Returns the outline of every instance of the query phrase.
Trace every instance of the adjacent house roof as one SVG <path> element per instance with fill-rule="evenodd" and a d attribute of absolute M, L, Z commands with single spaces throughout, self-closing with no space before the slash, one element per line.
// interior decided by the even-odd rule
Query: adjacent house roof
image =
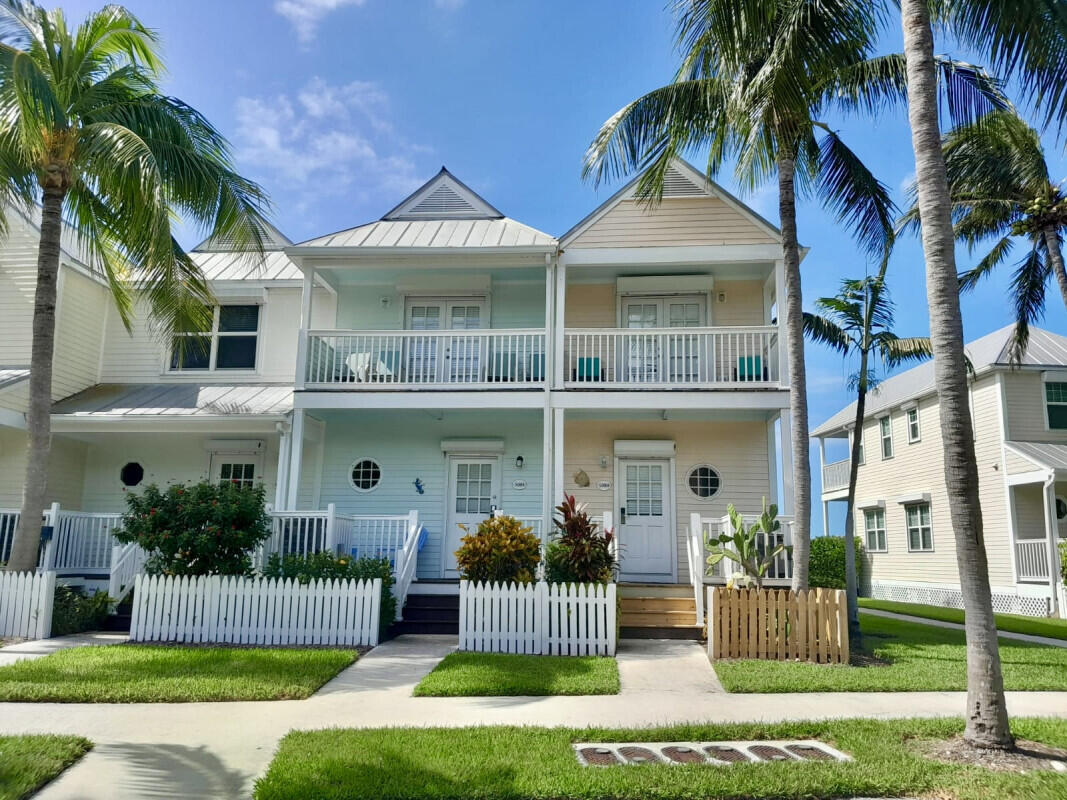
<path fill-rule="evenodd" d="M 6 367 L 0 366 L 0 391 L 28 379 L 30 372 L 29 367 Z"/>
<path fill-rule="evenodd" d="M 866 399 L 865 415 L 869 417 L 907 401 L 932 393 L 935 388 L 933 363 L 929 361 L 886 379 Z M 964 345 L 975 372 L 997 367 L 1011 367 L 1010 350 L 1014 328 L 1013 323 Z M 1067 368 L 1067 337 L 1031 326 L 1028 347 L 1018 366 L 1026 368 Z M 814 437 L 842 431 L 853 423 L 855 415 L 855 403 L 850 403 L 812 431 Z"/>
<path fill-rule="evenodd" d="M 59 401 L 53 405 L 52 414 L 86 418 L 164 416 L 168 417 L 261 416 L 282 416 L 292 409 L 293 387 L 278 385 L 206 385 L 182 383 L 162 384 L 100 384 Z"/>
<path fill-rule="evenodd" d="M 370 251 L 377 248 L 425 250 L 434 249 L 464 250 L 522 248 L 554 250 L 558 242 L 552 236 L 505 216 L 443 167 L 438 174 L 377 221 L 307 240 L 290 249 L 289 253 L 297 253 L 303 248 L 351 248 Z"/>
<path fill-rule="evenodd" d="M 233 252 L 238 249 L 232 237 L 209 237 L 193 248 L 193 252 Z M 264 250 L 280 250 L 293 243 L 290 239 L 271 223 L 267 222 L 264 226 Z"/>
<path fill-rule="evenodd" d="M 1067 445 L 1050 443 L 1034 442 L 1006 441 L 1006 446 L 1018 454 L 1031 461 L 1039 467 L 1054 471 L 1067 472 Z"/>
<path fill-rule="evenodd" d="M 303 276 L 300 270 L 282 250 L 267 251 L 262 259 L 246 253 L 218 251 L 194 251 L 189 255 L 199 265 L 208 281 L 232 281 L 241 280 L 266 281 L 301 280 Z"/>

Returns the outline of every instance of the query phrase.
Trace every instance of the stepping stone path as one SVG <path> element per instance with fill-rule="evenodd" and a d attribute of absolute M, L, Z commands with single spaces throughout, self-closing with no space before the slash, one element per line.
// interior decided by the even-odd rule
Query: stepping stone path
<path fill-rule="evenodd" d="M 705 764 L 715 766 L 727 766 L 734 763 L 773 763 L 814 761 L 851 761 L 850 757 L 824 743 L 813 740 L 797 741 L 679 742 L 577 743 L 572 746 L 580 764 L 589 766 Z"/>

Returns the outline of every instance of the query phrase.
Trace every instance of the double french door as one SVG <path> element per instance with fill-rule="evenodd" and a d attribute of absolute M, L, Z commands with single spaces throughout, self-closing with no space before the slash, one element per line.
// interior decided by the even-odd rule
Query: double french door
<path fill-rule="evenodd" d="M 657 329 L 661 332 L 647 334 L 633 333 L 626 335 L 622 346 L 624 350 L 618 357 L 623 367 L 622 374 L 624 380 L 636 383 L 667 383 L 694 382 L 699 380 L 702 357 L 706 360 L 706 354 L 700 353 L 700 337 L 681 333 L 663 334 L 662 329 L 696 328 L 704 325 L 706 317 L 706 298 L 698 295 L 686 297 L 642 297 L 626 298 L 623 303 L 623 315 L 626 328 L 630 330 Z"/>
<path fill-rule="evenodd" d="M 483 352 L 484 337 L 458 334 L 443 336 L 437 332 L 475 330 L 486 327 L 487 317 L 485 300 L 478 298 L 435 299 L 414 299 L 409 301 L 406 311 L 406 328 L 412 331 L 425 331 L 427 336 L 413 336 L 408 338 L 405 365 L 408 381 L 415 383 L 474 383 L 481 381 L 485 359 Z"/>

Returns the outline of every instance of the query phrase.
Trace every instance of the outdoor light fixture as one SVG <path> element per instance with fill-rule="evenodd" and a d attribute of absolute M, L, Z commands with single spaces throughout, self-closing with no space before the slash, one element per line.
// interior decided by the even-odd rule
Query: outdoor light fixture
<path fill-rule="evenodd" d="M 522 455 L 516 457 L 515 462 L 515 467 L 518 469 L 523 469 L 525 461 Z"/>

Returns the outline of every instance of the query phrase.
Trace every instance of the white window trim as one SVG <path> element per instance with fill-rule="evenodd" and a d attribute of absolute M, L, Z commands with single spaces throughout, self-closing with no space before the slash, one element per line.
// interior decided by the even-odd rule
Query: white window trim
<path fill-rule="evenodd" d="M 164 373 L 170 375 L 193 375 L 218 374 L 239 376 L 259 374 L 263 349 L 261 345 L 265 304 L 258 302 L 221 302 L 213 307 L 212 327 L 210 331 L 172 334 L 171 339 L 182 335 L 191 338 L 210 335 L 209 364 L 207 368 L 185 369 L 171 366 L 173 359 L 173 342 L 168 346 L 164 368 Z M 245 331 L 219 332 L 221 308 L 225 306 L 246 306 L 253 305 L 258 307 L 257 320 L 257 327 L 254 333 L 256 344 L 255 362 L 252 368 L 220 369 L 215 366 L 217 355 L 219 337 L 252 336 L 253 332 Z"/>
<path fill-rule="evenodd" d="M 690 298 L 700 301 L 703 321 L 699 328 L 712 327 L 712 291 L 705 292 L 649 293 L 617 293 L 616 297 L 617 311 L 617 328 L 629 330 L 627 324 L 626 305 L 635 302 L 651 302 L 663 303 L 664 316 L 667 315 L 666 305 L 668 302 L 685 301 Z M 657 328 L 669 328 L 669 319 L 663 319 Z"/>
<path fill-rule="evenodd" d="M 879 440 L 881 461 L 891 460 L 895 455 L 895 447 L 893 439 L 892 420 L 891 415 L 878 416 L 879 432 Z M 885 452 L 885 443 L 888 439 L 890 452 L 888 457 Z M 888 426 L 888 434 L 887 436 L 883 426 Z"/>
<path fill-rule="evenodd" d="M 384 470 L 379 459 L 368 456 L 360 456 L 353 460 L 348 471 L 348 481 L 351 488 L 356 492 L 360 494 L 368 494 L 377 490 L 381 485 L 384 478 Z M 364 461 L 369 461 L 377 466 L 379 473 L 379 478 L 377 483 L 373 486 L 366 489 L 358 487 L 354 482 L 352 474 L 356 465 Z"/>
<path fill-rule="evenodd" d="M 884 505 L 874 505 L 862 509 L 864 525 L 864 546 L 868 553 L 888 553 L 888 539 L 886 515 Z M 881 522 L 881 528 L 877 527 L 873 529 L 868 527 L 868 514 L 873 513 L 880 513 L 882 517 Z M 875 548 L 870 547 L 870 533 L 873 531 L 876 535 L 880 531 L 884 546 Z"/>
<path fill-rule="evenodd" d="M 935 552 L 935 545 L 933 527 L 932 507 L 930 502 L 925 500 L 917 502 L 910 502 L 904 505 L 906 541 L 907 539 L 908 552 L 925 553 Z M 926 506 L 929 516 L 930 521 L 928 526 L 930 537 L 930 548 L 922 548 L 922 536 L 921 511 L 920 514 L 920 524 L 917 530 L 919 531 L 919 543 L 920 547 L 916 548 L 912 547 L 912 543 L 911 536 L 912 528 L 908 519 L 908 509 L 917 506 Z"/>
<path fill-rule="evenodd" d="M 913 406 L 905 409 L 905 419 L 907 431 L 908 443 L 913 444 L 921 441 L 921 424 L 918 406 Z M 914 438 L 912 435 L 912 423 L 911 416 L 913 413 L 915 417 L 914 421 L 915 433 Z"/>
<path fill-rule="evenodd" d="M 698 502 L 713 503 L 722 495 L 726 483 L 723 477 L 723 473 L 718 467 L 706 462 L 702 462 L 693 465 L 686 470 L 685 477 L 685 485 L 688 492 L 692 499 Z M 703 468 L 711 469 L 718 476 L 719 482 L 717 490 L 712 494 L 706 497 L 696 494 L 692 489 L 690 485 L 690 477 L 694 471 Z"/>
<path fill-rule="evenodd" d="M 1049 403 L 1047 395 L 1047 383 L 1067 383 L 1067 378 L 1062 374 L 1054 374 L 1044 373 L 1042 377 L 1041 395 L 1043 407 L 1043 418 L 1044 426 L 1046 431 L 1067 431 L 1067 428 L 1054 428 L 1050 425 L 1049 414 Z M 1062 406 L 1067 404 L 1063 403 L 1053 403 L 1052 405 Z"/>
<path fill-rule="evenodd" d="M 491 298 L 489 293 L 453 294 L 419 294 L 414 291 L 403 293 L 403 310 L 402 329 L 410 330 L 412 306 L 431 305 L 438 305 L 442 306 L 441 328 L 437 331 L 442 333 L 452 330 L 448 313 L 448 306 L 452 304 L 479 305 L 482 310 L 481 325 L 479 329 L 491 329 Z"/>

